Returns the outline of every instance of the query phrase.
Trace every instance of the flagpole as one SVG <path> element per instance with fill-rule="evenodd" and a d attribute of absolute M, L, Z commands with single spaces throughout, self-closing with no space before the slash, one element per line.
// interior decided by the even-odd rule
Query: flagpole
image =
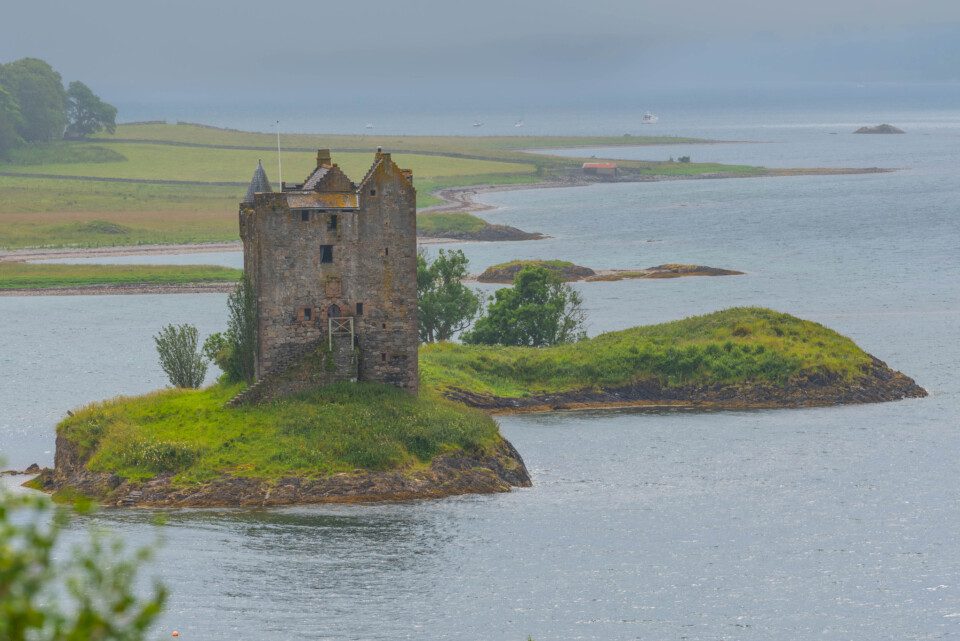
<path fill-rule="evenodd" d="M 283 182 L 282 179 L 282 164 L 281 155 L 280 132 L 280 122 L 278 119 L 276 122 L 277 132 L 277 141 L 278 163 L 278 178 L 282 189 Z"/>

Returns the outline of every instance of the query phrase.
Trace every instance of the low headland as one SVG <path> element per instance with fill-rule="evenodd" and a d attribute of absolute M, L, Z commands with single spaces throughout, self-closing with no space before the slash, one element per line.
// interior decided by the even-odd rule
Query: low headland
<path fill-rule="evenodd" d="M 114 134 L 101 133 L 86 139 L 30 146 L 0 163 L 0 250 L 29 248 L 70 249 L 235 242 L 239 237 L 236 206 L 259 159 L 269 167 L 276 156 L 276 133 L 238 131 L 188 123 L 131 123 L 118 125 Z M 425 216 L 420 230 L 425 237 L 459 240 L 528 240 L 535 231 L 514 230 L 489 224 L 472 213 L 484 207 L 472 202 L 472 195 L 485 191 L 537 187 L 562 187 L 616 181 L 625 182 L 746 177 L 872 173 L 888 170 L 877 168 L 818 168 L 772 169 L 757 166 L 691 162 L 617 160 L 619 174 L 615 178 L 584 176 L 582 163 L 598 159 L 552 155 L 552 149 L 613 147 L 717 142 L 690 138 L 654 136 L 456 136 L 326 135 L 283 133 L 283 167 L 293 175 L 306 175 L 315 164 L 316 148 L 331 148 L 347 175 L 362 176 L 368 167 L 368 154 L 380 144 L 391 151 L 400 163 L 414 172 L 418 208 Z M 468 213 L 466 218 L 427 218 L 435 213 Z M 474 229 L 463 229 L 469 219 Z"/>
<path fill-rule="evenodd" d="M 691 264 L 669 263 L 638 270 L 615 269 L 611 270 L 597 270 L 561 260 L 528 259 L 511 261 L 490 266 L 476 278 L 479 282 L 512 284 L 516 275 L 526 267 L 542 267 L 555 273 L 564 282 L 585 281 L 589 282 L 606 281 L 616 281 L 628 279 L 660 279 L 699 276 L 713 276 L 742 275 L 744 272 Z"/>
<path fill-rule="evenodd" d="M 142 294 L 165 293 L 221 293 L 233 291 L 242 274 L 242 270 L 212 265 L 131 265 L 109 264 L 41 264 L 18 262 L 0 261 L 0 296 L 52 295 Z"/>
<path fill-rule="evenodd" d="M 606 333 L 585 341 L 546 348 L 475 346 L 439 342 L 420 349 L 421 390 L 418 398 L 386 386 L 365 383 L 336 385 L 260 405 L 226 405 L 244 387 L 220 384 L 201 390 L 167 390 L 97 403 L 73 412 L 57 426 L 56 469 L 46 470 L 30 484 L 66 499 L 81 494 L 111 506 L 260 506 L 305 503 L 383 501 L 506 491 L 531 484 L 520 454 L 502 437 L 489 413 L 625 407 L 702 410 L 788 408 L 880 402 L 922 397 L 928 394 L 916 382 L 863 351 L 849 339 L 821 325 L 763 308 L 735 308 L 678 321 Z"/>

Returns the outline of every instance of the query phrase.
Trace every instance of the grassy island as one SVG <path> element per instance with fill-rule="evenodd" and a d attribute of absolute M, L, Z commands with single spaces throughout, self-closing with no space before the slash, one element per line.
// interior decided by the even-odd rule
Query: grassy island
<path fill-rule="evenodd" d="M 858 347 L 853 341 L 819 324 L 763 308 L 736 308 L 677 321 L 607 333 L 582 342 L 545 348 L 472 346 L 448 343 L 428 345 L 421 350 L 421 378 L 424 385 L 469 404 L 492 409 L 518 409 L 570 404 L 652 403 L 719 404 L 742 407 L 791 406 L 881 400 L 926 394 L 912 380 L 891 370 Z"/>
<path fill-rule="evenodd" d="M 271 479 L 287 477 L 314 478 L 360 469 L 382 470 L 425 466 L 439 453 L 458 451 L 490 452 L 499 441 L 497 426 L 486 414 L 443 400 L 415 397 L 386 385 L 362 384 L 337 384 L 306 395 L 261 406 L 225 407 L 225 403 L 238 393 L 240 386 L 218 384 L 202 390 L 167 389 L 139 397 L 124 397 L 87 406 L 61 422 L 60 435 L 79 446 L 90 471 L 107 471 L 138 480 L 172 472 L 177 483 L 205 482 L 222 473 Z"/>
<path fill-rule="evenodd" d="M 914 381 L 867 354 L 847 338 L 819 324 L 763 308 L 736 308 L 683 320 L 607 333 L 581 342 L 546 348 L 490 347 L 437 343 L 420 349 L 421 392 L 417 398 L 390 386 L 368 383 L 334 385 L 282 400 L 251 406 L 226 406 L 243 387 L 220 384 L 201 390 L 164 390 L 138 397 L 124 397 L 96 403 L 72 413 L 57 426 L 56 470 L 46 470 L 34 483 L 47 491 L 78 492 L 110 504 L 176 506 L 252 505 L 409 499 L 481 492 L 500 492 L 531 483 L 520 455 L 500 435 L 495 421 L 474 407 L 498 412 L 612 406 L 731 408 L 795 407 L 888 401 L 927 395 Z"/>

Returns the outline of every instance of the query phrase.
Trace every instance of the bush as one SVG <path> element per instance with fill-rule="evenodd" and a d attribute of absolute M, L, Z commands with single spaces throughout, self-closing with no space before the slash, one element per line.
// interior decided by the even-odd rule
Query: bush
<path fill-rule="evenodd" d="M 227 332 L 213 334 L 206 339 L 203 346 L 203 354 L 221 369 L 227 382 L 253 382 L 255 375 L 254 361 L 256 346 L 256 315 L 253 303 L 254 297 L 252 286 L 245 276 L 238 284 L 234 292 L 229 295 L 228 302 L 229 317 Z"/>
<path fill-rule="evenodd" d="M 417 256 L 417 276 L 419 337 L 421 342 L 429 342 L 449 340 L 458 332 L 466 328 L 475 316 L 480 306 L 480 299 L 475 293 L 461 283 L 466 278 L 469 261 L 461 250 L 446 251 L 441 248 L 436 259 L 429 264 L 422 253 Z"/>
<path fill-rule="evenodd" d="M 180 326 L 166 325 L 154 338 L 161 365 L 173 387 L 190 388 L 198 388 L 203 383 L 207 370 L 207 361 L 198 350 L 199 335 L 196 326 L 185 324 Z"/>
<path fill-rule="evenodd" d="M 107 641 L 141 641 L 145 638 L 162 609 L 167 594 L 162 586 L 155 584 L 152 596 L 144 599 L 135 594 L 138 566 L 149 556 L 145 549 L 131 557 L 124 556 L 119 541 L 107 546 L 100 537 L 95 537 L 83 547 L 75 547 L 70 555 L 55 554 L 62 531 L 67 524 L 67 511 L 58 509 L 50 518 L 50 501 L 25 495 L 13 495 L 0 490 L 0 640 L 62 641 L 88 639 Z"/>
<path fill-rule="evenodd" d="M 537 266 L 527 266 L 516 274 L 513 287 L 498 289 L 484 315 L 479 318 L 473 329 L 463 335 L 463 342 L 470 344 L 498 344 L 514 346 L 540 347 L 574 342 L 585 337 L 582 300 L 579 294 L 568 285 L 564 284 L 556 272 Z"/>

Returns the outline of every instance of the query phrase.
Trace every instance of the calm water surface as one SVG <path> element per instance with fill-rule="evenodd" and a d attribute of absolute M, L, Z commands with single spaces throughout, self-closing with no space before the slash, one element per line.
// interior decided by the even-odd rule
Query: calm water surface
<path fill-rule="evenodd" d="M 729 122 L 727 138 L 774 141 L 759 145 L 616 151 L 625 158 L 691 154 L 698 160 L 768 164 L 795 152 L 805 165 L 898 166 L 907 170 L 885 175 L 674 182 L 512 192 L 484 196 L 500 208 L 485 214 L 488 219 L 548 233 L 550 241 L 463 245 L 475 270 L 514 257 L 564 258 L 596 268 L 644 267 L 665 262 L 692 262 L 747 271 L 746 277 L 582 284 L 592 333 L 740 305 L 766 305 L 835 327 L 930 390 L 931 398 L 879 405 L 805 410 L 706 413 L 585 412 L 503 417 L 502 429 L 525 456 L 535 487 L 499 496 L 380 506 L 174 512 L 159 533 L 165 541 L 154 570 L 173 590 L 162 633 L 177 627 L 186 639 L 526 639 L 877 639 L 927 639 L 960 637 L 960 473 L 960 382 L 960 259 L 959 113 L 909 113 L 915 132 L 899 137 L 830 136 L 844 116 L 803 126 L 746 128 Z M 0 298 L 0 452 L 12 465 L 52 462 L 54 423 L 69 408 L 97 398 L 149 390 L 164 384 L 149 337 L 167 322 L 194 322 L 204 334 L 224 326 L 224 295 L 27 298 Z M 87 519 L 117 531 L 131 542 L 148 543 L 157 535 L 150 512 L 111 510 Z"/>

